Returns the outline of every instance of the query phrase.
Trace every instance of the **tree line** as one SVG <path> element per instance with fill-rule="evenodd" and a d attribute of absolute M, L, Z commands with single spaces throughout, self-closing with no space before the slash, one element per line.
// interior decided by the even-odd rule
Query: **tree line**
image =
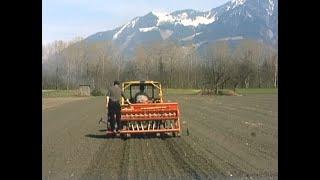
<path fill-rule="evenodd" d="M 134 55 L 129 58 L 124 56 L 116 45 L 109 41 L 89 43 L 79 40 L 71 42 L 56 41 L 43 48 L 43 56 L 48 55 L 43 61 L 42 74 L 42 89 L 75 89 L 81 84 L 89 84 L 95 89 L 104 89 L 111 84 L 115 80 L 125 81 L 130 80 L 151 80 L 160 81 L 164 87 L 171 88 L 196 88 L 210 91 L 217 93 L 219 89 L 252 88 L 268 88 L 272 87 L 277 88 L 278 84 L 278 55 L 277 50 L 261 42 L 253 40 L 244 40 L 234 47 L 230 47 L 228 43 L 224 41 L 217 42 L 209 45 L 200 54 L 195 46 L 191 45 L 187 46 L 180 46 L 172 42 L 158 42 L 151 44 L 138 46 L 135 50 Z"/>

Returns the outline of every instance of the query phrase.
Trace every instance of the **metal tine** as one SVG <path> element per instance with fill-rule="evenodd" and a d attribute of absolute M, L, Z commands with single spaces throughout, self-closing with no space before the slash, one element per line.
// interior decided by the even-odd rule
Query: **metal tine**
<path fill-rule="evenodd" d="M 171 128 L 174 129 L 172 123 L 173 122 L 170 122 Z"/>
<path fill-rule="evenodd" d="M 148 123 L 148 131 L 150 128 L 150 120 Z"/>
<path fill-rule="evenodd" d="M 153 131 L 155 127 L 155 122 L 153 120 Z"/>
<path fill-rule="evenodd" d="M 134 130 L 134 125 L 132 124 L 131 124 L 133 132 Z"/>
<path fill-rule="evenodd" d="M 141 127 L 143 131 L 144 130 L 142 121 L 141 123 Z"/>
<path fill-rule="evenodd" d="M 137 122 L 136 124 L 137 130 L 139 131 L 140 130 Z"/>

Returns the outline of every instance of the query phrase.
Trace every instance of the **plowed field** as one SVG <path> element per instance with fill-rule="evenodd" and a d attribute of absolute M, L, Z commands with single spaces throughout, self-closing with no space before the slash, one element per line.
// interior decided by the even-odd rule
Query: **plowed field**
<path fill-rule="evenodd" d="M 50 108 L 43 108 L 43 144 L 43 179 L 216 179 L 234 177 L 244 179 L 278 179 L 278 94 L 251 94 L 237 97 L 225 96 L 213 97 L 194 95 L 173 95 L 166 97 L 166 99 L 179 102 L 183 129 L 182 137 L 146 137 L 138 136 L 127 139 L 113 138 L 106 138 L 104 124 L 98 124 L 99 119 L 104 115 L 104 97 L 95 97 L 72 100 L 68 99 L 66 103 L 62 103 L 60 98 L 58 103 L 54 103 L 52 98 L 43 98 L 43 105 L 47 107 L 50 102 Z M 185 129 L 189 131 L 188 136 Z"/>

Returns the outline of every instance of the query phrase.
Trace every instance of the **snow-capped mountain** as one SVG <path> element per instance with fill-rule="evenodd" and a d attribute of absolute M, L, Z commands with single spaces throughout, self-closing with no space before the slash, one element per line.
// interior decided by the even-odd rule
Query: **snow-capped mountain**
<path fill-rule="evenodd" d="M 211 42 L 224 40 L 231 41 L 236 41 L 241 39 L 250 38 L 256 39 L 275 46 L 277 45 L 278 37 L 278 0 L 232 0 L 220 6 L 204 12 L 194 10 L 190 9 L 171 12 L 157 12 L 153 11 L 143 16 L 134 18 L 127 23 L 113 30 L 103 32 L 99 32 L 86 38 L 86 42 L 110 40 L 118 44 L 121 49 L 127 52 L 132 52 L 137 45 L 156 41 L 171 40 L 183 45 L 192 43 L 198 46 L 203 46 Z"/>

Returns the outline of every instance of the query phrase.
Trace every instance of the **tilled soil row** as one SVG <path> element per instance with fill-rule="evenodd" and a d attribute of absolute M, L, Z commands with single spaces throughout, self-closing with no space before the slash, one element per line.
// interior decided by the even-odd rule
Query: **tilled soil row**
<path fill-rule="evenodd" d="M 119 175 L 123 175 L 125 177 L 127 173 L 128 167 L 127 162 L 123 162 L 128 156 L 130 152 L 129 153 L 130 145 L 127 141 L 123 141 L 120 139 L 111 139 L 99 147 L 99 149 L 94 156 L 90 163 L 89 168 L 87 168 L 84 174 L 78 179 L 117 179 Z M 122 163 L 117 163 L 120 162 Z"/>
<path fill-rule="evenodd" d="M 181 139 L 170 139 L 164 140 L 167 148 L 168 148 L 174 159 L 177 163 L 178 165 L 182 167 L 185 173 L 184 178 L 200 179 L 217 178 L 215 177 L 220 176 L 223 174 L 217 169 L 217 165 L 214 162 L 210 161 L 205 157 L 198 153 L 198 151 L 194 149 L 189 145 L 186 143 L 184 138 L 179 138 Z"/>
<path fill-rule="evenodd" d="M 125 140 L 117 139 L 106 139 L 106 143 L 101 146 L 85 172 L 80 179 L 173 179 L 206 179 L 214 178 L 224 175 L 218 169 L 216 164 L 197 152 L 198 151 L 186 143 L 184 138 L 179 138 L 177 139 L 169 137 L 160 138 L 152 137 L 147 137 L 143 138 L 132 138 Z"/>
<path fill-rule="evenodd" d="M 225 175 L 240 176 L 270 176 L 271 173 L 276 174 L 275 169 L 277 168 L 276 164 L 277 160 L 277 126 L 272 124 L 277 124 L 276 103 L 264 103 L 264 96 L 257 96 L 239 97 L 239 99 L 229 99 L 227 96 L 226 99 L 220 97 L 214 98 L 209 98 L 204 102 L 204 98 L 193 96 L 180 98 L 183 120 L 188 122 L 187 123 L 193 139 L 188 141 L 189 144 L 195 143 L 201 148 L 197 148 L 197 151 L 208 154 L 205 156 L 218 162 L 219 168 L 223 171 Z M 270 106 L 267 108 L 262 108 L 262 112 L 271 109 L 274 113 L 262 116 L 252 110 L 248 111 L 245 107 L 254 106 L 255 102 L 259 106 Z M 245 123 L 246 121 L 264 125 L 257 127 L 252 127 Z M 271 95 L 270 99 L 278 97 Z M 202 104 L 200 107 L 192 104 Z M 240 104 L 241 101 L 249 103 Z M 226 109 L 231 106 L 233 109 Z"/>

